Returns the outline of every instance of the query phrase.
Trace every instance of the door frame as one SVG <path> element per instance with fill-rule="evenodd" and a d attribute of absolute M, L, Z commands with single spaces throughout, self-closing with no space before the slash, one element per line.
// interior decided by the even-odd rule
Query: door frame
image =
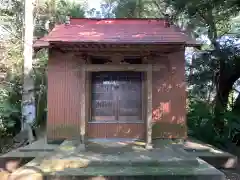
<path fill-rule="evenodd" d="M 144 88 L 142 101 L 144 102 L 143 111 L 141 112 L 144 112 L 143 117 L 145 120 L 146 131 L 145 138 L 146 143 L 146 147 L 149 147 L 152 143 L 152 71 L 158 71 L 163 67 L 160 65 L 144 64 L 119 64 L 115 65 L 109 64 L 86 64 L 81 67 L 81 76 L 84 82 L 83 83 L 83 90 L 81 104 L 82 104 L 81 109 L 81 135 L 82 141 L 84 144 L 87 139 L 87 135 L 86 130 L 87 132 L 88 119 L 90 118 L 91 110 L 91 72 L 108 71 L 132 71 L 141 72 L 146 75 L 144 75 L 144 80 L 142 84 L 143 84 Z"/>
<path fill-rule="evenodd" d="M 91 111 L 93 110 L 92 107 L 92 97 L 93 89 L 91 89 L 92 85 L 93 85 L 92 83 L 93 77 L 92 77 L 94 72 L 89 72 L 89 77 L 91 77 L 88 81 L 88 85 L 90 86 L 89 91 L 90 96 L 89 97 L 89 109 L 88 116 L 91 118 L 86 120 L 86 123 L 91 124 L 103 124 L 101 123 L 108 124 L 112 124 L 110 123 L 117 124 L 128 124 L 128 123 L 132 124 L 136 123 L 137 124 L 144 124 L 144 126 L 146 122 L 145 113 L 146 115 L 146 110 L 143 105 L 145 104 L 146 100 L 146 96 L 145 89 L 146 85 L 145 84 L 146 76 L 146 72 L 141 72 L 139 73 L 140 87 L 139 85 L 140 95 L 139 93 L 141 100 L 140 98 L 141 105 L 139 113 L 140 115 L 138 119 L 136 120 L 127 121 L 125 120 L 120 120 L 119 109 L 115 106 L 118 106 L 115 104 L 113 112 L 116 119 L 114 120 L 109 120 L 93 121 L 92 116 L 93 115 Z M 106 72 L 104 73 L 113 72 L 131 72 L 130 71 L 99 71 L 97 72 Z M 137 71 L 131 71 L 134 73 Z M 125 75 L 128 76 L 128 75 L 129 74 Z M 117 97 L 116 94 L 115 96 Z M 114 102 L 116 103 L 115 100 Z"/>

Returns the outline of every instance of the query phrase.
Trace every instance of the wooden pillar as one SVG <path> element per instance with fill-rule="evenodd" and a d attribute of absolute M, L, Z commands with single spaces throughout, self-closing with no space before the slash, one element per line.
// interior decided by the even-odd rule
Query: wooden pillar
<path fill-rule="evenodd" d="M 88 123 L 91 118 L 91 108 L 92 104 L 90 103 L 92 103 L 91 98 L 91 82 L 92 84 L 91 77 L 91 72 L 87 71 L 86 70 L 85 68 L 85 81 L 86 79 L 85 84 L 85 114 L 86 112 L 85 117 L 85 134 L 84 138 L 85 142 L 84 141 L 85 145 L 88 141 L 88 135 L 87 137 L 88 131 L 87 133 L 88 127 Z"/>
<path fill-rule="evenodd" d="M 81 68 L 81 77 L 82 81 L 81 94 L 82 92 L 81 97 L 81 120 L 80 124 L 81 142 L 83 144 L 85 144 L 85 134 L 86 122 L 85 124 L 86 120 L 86 73 L 85 68 L 83 65 Z"/>
<path fill-rule="evenodd" d="M 152 147 L 152 73 L 153 67 L 152 69 L 152 64 L 148 64 L 147 75 L 147 115 L 146 130 L 147 128 L 146 137 L 146 149 L 151 149 Z"/>

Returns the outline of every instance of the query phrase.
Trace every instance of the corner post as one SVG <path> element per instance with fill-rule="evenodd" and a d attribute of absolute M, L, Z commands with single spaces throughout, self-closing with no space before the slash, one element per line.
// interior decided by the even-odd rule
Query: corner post
<path fill-rule="evenodd" d="M 146 149 L 152 149 L 152 73 L 153 67 L 152 69 L 152 64 L 148 64 L 147 71 L 147 120 L 146 127 L 147 125 L 146 130 L 147 128 L 146 137 Z"/>
<path fill-rule="evenodd" d="M 80 124 L 81 128 L 80 127 L 81 139 L 81 143 L 84 144 L 85 144 L 85 131 L 86 123 L 85 125 L 86 117 L 86 75 L 85 66 L 82 66 L 81 68 L 81 72 L 82 86 L 81 91 L 82 89 L 81 100 L 81 120 Z"/>

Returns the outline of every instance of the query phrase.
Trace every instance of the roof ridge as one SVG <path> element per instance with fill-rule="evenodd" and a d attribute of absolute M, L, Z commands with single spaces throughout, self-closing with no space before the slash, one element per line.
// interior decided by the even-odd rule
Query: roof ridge
<path fill-rule="evenodd" d="M 145 20 L 160 20 L 158 21 L 163 20 L 165 20 L 165 18 L 82 18 L 70 17 L 70 19 L 74 19 L 85 20 L 100 20 L 98 21 L 105 20 L 129 20 L 127 21 L 132 20 L 142 20 L 140 21 Z"/>
<path fill-rule="evenodd" d="M 60 24 L 56 25 L 52 31 L 46 36 L 42 40 L 49 42 L 59 42 L 57 41 L 66 42 L 74 42 L 85 43 L 89 42 L 96 43 L 137 43 L 139 44 L 144 43 L 148 44 L 157 43 L 178 43 L 195 44 L 195 41 L 193 40 L 181 31 L 177 30 L 177 26 L 166 27 L 164 21 L 156 21 L 158 20 L 148 21 L 151 19 L 142 19 L 139 21 L 135 19 L 132 19 L 133 21 L 126 19 L 119 23 L 116 19 L 112 19 L 118 22 L 103 22 L 110 20 L 103 19 L 99 19 L 102 20 L 98 22 L 97 19 L 93 19 L 92 18 L 93 22 L 87 18 L 82 18 L 81 17 L 82 21 L 77 18 L 73 23 L 67 24 Z M 130 23 L 125 23 L 125 21 L 128 22 L 130 21 Z M 142 20 L 146 20 L 142 22 Z"/>

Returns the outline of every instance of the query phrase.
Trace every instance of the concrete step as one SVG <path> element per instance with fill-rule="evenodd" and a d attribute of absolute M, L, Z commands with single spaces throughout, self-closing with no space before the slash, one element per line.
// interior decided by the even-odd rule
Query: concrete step
<path fill-rule="evenodd" d="M 200 158 L 202 159 L 213 166 L 217 168 L 231 169 L 236 168 L 238 161 L 238 160 L 237 156 L 221 150 L 208 144 L 202 142 L 197 140 L 192 139 L 188 139 L 184 144 L 184 145 L 183 149 L 190 154 Z"/>
<path fill-rule="evenodd" d="M 72 179 L 84 180 L 88 179 L 95 180 L 147 180 L 204 180 L 226 180 L 225 175 L 204 161 L 198 158 L 199 163 L 199 167 L 169 167 L 157 166 L 133 167 L 129 166 L 117 167 L 96 167 L 72 168 L 65 168 L 61 170 L 56 170 L 50 169 L 46 170 L 38 168 L 34 167 L 35 168 L 30 167 L 26 166 L 23 168 L 28 177 L 30 173 L 26 173 L 27 170 L 31 171 L 31 174 L 35 174 L 33 172 L 34 169 L 39 179 L 39 173 L 43 178 L 38 180 L 43 180 L 44 177 L 49 180 L 56 180 L 54 179 L 63 180 L 74 180 Z M 19 176 L 22 174 L 20 168 Z M 35 180 L 34 177 L 30 180 Z M 17 176 L 17 173 L 14 175 Z"/>
<path fill-rule="evenodd" d="M 84 159 L 76 157 L 71 157 L 73 158 L 63 158 L 65 159 L 51 158 L 49 159 L 45 158 L 41 163 L 47 166 L 50 164 L 73 164 L 80 167 L 82 166 L 101 167 L 107 167 L 105 168 L 112 167 L 143 167 L 147 166 L 152 167 L 158 166 L 165 167 L 198 167 L 198 161 L 195 160 L 197 159 L 179 160 L 167 160 L 155 159 L 157 160 L 151 159 L 145 159 L 147 160 L 138 159 L 124 160 L 126 159 L 119 160 L 115 160 L 109 157 L 106 157 L 106 159 L 99 159 L 93 160 L 95 159 L 88 160 L 90 159 Z"/>
<path fill-rule="evenodd" d="M 187 167 L 198 166 L 199 164 L 195 156 L 190 155 L 186 152 L 181 150 L 177 147 L 176 148 L 172 146 L 162 148 L 158 148 L 150 150 L 142 149 L 141 148 L 137 149 L 127 147 L 117 146 L 109 146 L 109 144 L 103 148 L 102 145 L 89 145 L 84 151 L 81 146 L 77 145 L 73 142 L 65 141 L 58 149 L 47 158 L 43 159 L 45 164 L 51 164 L 66 163 L 70 162 L 74 164 L 86 164 L 92 167 L 105 166 L 103 167 L 120 166 L 152 166 L 175 167 L 180 167 L 178 166 Z"/>

